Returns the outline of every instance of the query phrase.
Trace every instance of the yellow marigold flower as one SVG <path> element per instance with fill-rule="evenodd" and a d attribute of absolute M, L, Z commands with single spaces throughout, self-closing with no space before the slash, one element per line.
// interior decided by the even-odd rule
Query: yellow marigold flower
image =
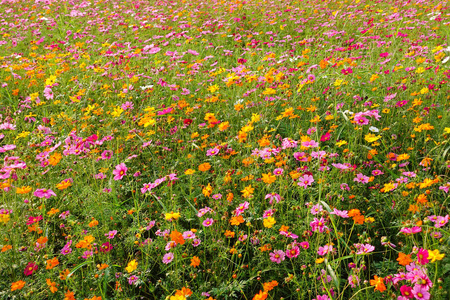
<path fill-rule="evenodd" d="M 272 228 L 273 226 L 276 222 L 276 221 L 273 217 L 269 217 L 265 219 L 264 219 L 263 223 L 264 227 L 268 228 Z"/>
<path fill-rule="evenodd" d="M 370 143 L 372 143 L 380 139 L 381 137 L 381 135 L 375 136 L 374 134 L 370 133 L 369 133 L 365 135 L 365 140 Z"/>
<path fill-rule="evenodd" d="M 437 260 L 442 260 L 444 258 L 445 254 L 440 254 L 439 250 L 437 249 L 436 249 L 432 251 L 430 249 L 428 252 L 428 256 L 432 263 L 436 261 Z"/>
<path fill-rule="evenodd" d="M 191 175 L 195 173 L 195 170 L 191 169 L 187 169 L 184 173 L 186 175 Z"/>
<path fill-rule="evenodd" d="M 133 260 L 129 262 L 126 268 L 125 268 L 128 273 L 130 273 L 137 269 L 138 262 L 137 264 L 136 260 Z"/>
<path fill-rule="evenodd" d="M 248 197 L 252 196 L 253 192 L 254 192 L 254 188 L 250 187 L 252 186 L 250 185 L 246 187 L 240 192 L 244 195 L 241 195 L 245 198 L 249 198 Z"/>
<path fill-rule="evenodd" d="M 170 213 L 166 213 L 165 215 L 165 219 L 169 221 L 173 220 L 177 220 L 180 216 L 180 213 L 176 212 L 175 214 L 172 210 Z"/>
<path fill-rule="evenodd" d="M 16 193 L 19 194 L 26 194 L 32 191 L 32 188 L 29 186 L 23 186 L 20 188 L 16 188 Z"/>
<path fill-rule="evenodd" d="M 268 173 L 266 174 L 262 174 L 262 181 L 267 184 L 270 184 L 276 181 L 276 176 L 272 174 Z"/>

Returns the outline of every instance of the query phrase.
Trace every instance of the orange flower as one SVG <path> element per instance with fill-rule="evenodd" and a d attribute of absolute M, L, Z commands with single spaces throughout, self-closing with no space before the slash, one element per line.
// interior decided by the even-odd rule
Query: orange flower
<path fill-rule="evenodd" d="M 46 279 L 47 284 L 49 287 L 51 292 L 54 293 L 58 290 L 56 287 L 56 282 L 51 282 L 51 280 L 50 279 Z"/>
<path fill-rule="evenodd" d="M 270 282 L 268 282 L 263 284 L 264 291 L 267 292 L 271 291 L 274 287 L 278 286 L 278 282 L 274 280 Z"/>
<path fill-rule="evenodd" d="M 170 236 L 171 240 L 178 244 L 182 245 L 186 242 L 185 241 L 183 237 L 182 233 L 178 232 L 177 230 L 173 230 L 170 234 Z"/>
<path fill-rule="evenodd" d="M 200 261 L 199 257 L 195 256 L 193 256 L 192 260 L 191 258 L 191 262 L 190 266 L 194 267 L 194 268 L 200 265 Z"/>
<path fill-rule="evenodd" d="M 59 279 L 62 280 L 66 280 L 68 275 L 70 274 L 70 273 L 69 269 L 65 269 L 64 271 L 60 272 Z"/>
<path fill-rule="evenodd" d="M 425 204 L 429 201 L 427 201 L 427 196 L 424 194 L 420 194 L 416 199 L 417 202 L 421 204 Z"/>
<path fill-rule="evenodd" d="M 411 204 L 408 209 L 408 211 L 412 212 L 413 214 L 420 211 L 419 207 L 417 205 Z"/>
<path fill-rule="evenodd" d="M 46 243 L 48 240 L 48 238 L 44 236 L 41 237 L 40 236 L 37 240 L 37 243 L 41 244 L 41 245 Z"/>
<path fill-rule="evenodd" d="M 12 245 L 4 245 L 1 250 L 1 252 L 5 252 L 11 249 L 12 249 Z"/>
<path fill-rule="evenodd" d="M 358 216 L 354 216 L 353 219 L 356 225 L 357 224 L 361 225 L 363 224 L 365 219 L 363 215 L 356 215 Z"/>
<path fill-rule="evenodd" d="M 232 201 L 234 197 L 233 193 L 229 192 L 231 193 L 228 193 L 227 197 L 227 201 L 230 202 Z"/>
<path fill-rule="evenodd" d="M 349 211 L 348 215 L 349 217 L 353 217 L 361 214 L 359 209 L 353 209 Z"/>
<path fill-rule="evenodd" d="M 64 295 L 65 296 L 64 300 L 75 300 L 74 293 L 68 290 Z"/>
<path fill-rule="evenodd" d="M 238 216 L 232 217 L 230 220 L 231 225 L 236 225 L 236 226 L 240 225 L 240 224 L 245 222 L 245 221 L 242 215 L 240 215 Z"/>
<path fill-rule="evenodd" d="M 47 264 L 46 269 L 52 269 L 59 264 L 59 261 L 57 257 L 55 257 L 46 261 Z"/>
<path fill-rule="evenodd" d="M 102 265 L 98 264 L 97 267 L 99 270 L 107 269 L 105 268 L 109 267 L 109 265 L 104 263 L 100 264 Z"/>
<path fill-rule="evenodd" d="M 180 290 L 177 290 L 175 294 L 177 296 L 183 296 L 187 297 L 191 296 L 193 292 L 188 288 L 184 287 Z"/>
<path fill-rule="evenodd" d="M 253 298 L 253 300 L 264 300 L 266 299 L 268 295 L 267 292 L 264 292 L 260 290 L 258 294 L 256 294 Z"/>
<path fill-rule="evenodd" d="M 225 230 L 227 231 L 223 234 L 227 237 L 230 238 L 234 238 L 235 236 L 235 232 L 229 231 L 231 230 Z"/>
<path fill-rule="evenodd" d="M 408 265 L 412 262 L 411 255 L 412 254 L 407 255 L 405 254 L 400 252 L 398 257 L 397 260 L 398 261 L 400 265 L 404 266 Z"/>
<path fill-rule="evenodd" d="M 20 290 L 25 286 L 26 282 L 21 280 L 14 282 L 11 284 L 11 291 Z"/>
<path fill-rule="evenodd" d="M 370 282 L 371 286 L 375 286 L 375 291 L 377 290 L 381 292 L 385 291 L 386 290 L 386 286 L 384 285 L 383 278 L 375 275 L 373 280 L 370 280 Z"/>
<path fill-rule="evenodd" d="M 99 223 L 96 219 L 94 219 L 87 225 L 92 228 L 93 227 L 97 226 Z"/>
<path fill-rule="evenodd" d="M 204 172 L 208 171 L 211 167 L 212 166 L 208 163 L 202 163 L 204 164 L 200 164 L 198 168 L 199 170 Z"/>

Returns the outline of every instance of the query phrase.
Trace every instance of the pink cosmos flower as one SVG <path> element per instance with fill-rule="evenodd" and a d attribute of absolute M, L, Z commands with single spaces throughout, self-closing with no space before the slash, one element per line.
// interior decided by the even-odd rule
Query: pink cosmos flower
<path fill-rule="evenodd" d="M 208 148 L 206 155 L 209 156 L 214 156 L 218 154 L 220 150 L 218 147 L 213 148 L 209 149 Z"/>
<path fill-rule="evenodd" d="M 357 275 L 351 275 L 348 277 L 348 281 L 351 287 L 354 288 L 357 286 L 359 286 L 359 283 L 360 281 Z"/>
<path fill-rule="evenodd" d="M 125 176 L 128 169 L 124 163 L 122 163 L 116 166 L 114 172 L 113 170 L 114 180 L 120 180 Z"/>
<path fill-rule="evenodd" d="M 278 203 L 281 201 L 281 196 L 279 194 L 275 193 L 270 193 L 272 194 L 266 194 L 265 199 L 269 199 L 269 204 L 273 204 L 273 200 L 275 199 L 277 204 Z"/>
<path fill-rule="evenodd" d="M 44 198 L 48 199 L 52 196 L 56 196 L 56 194 L 50 189 L 38 189 L 34 192 L 34 196 L 38 197 L 39 198 Z"/>
<path fill-rule="evenodd" d="M 211 218 L 207 218 L 209 219 L 204 220 L 202 224 L 203 224 L 203 226 L 207 227 L 211 226 L 214 222 L 215 221 Z"/>
<path fill-rule="evenodd" d="M 163 258 L 163 262 L 164 264 L 168 264 L 173 261 L 174 258 L 174 254 L 171 252 L 167 253 L 166 253 Z"/>
<path fill-rule="evenodd" d="M 117 233 L 117 230 L 114 230 L 110 231 L 111 232 L 105 234 L 105 236 L 109 239 L 113 239 Z"/>
<path fill-rule="evenodd" d="M 272 262 L 281 263 L 281 261 L 285 260 L 285 255 L 284 251 L 280 250 L 276 250 L 271 253 L 270 254 L 270 259 Z"/>
<path fill-rule="evenodd" d="M 323 211 L 323 209 L 322 205 L 318 204 L 317 204 L 313 206 L 310 211 L 312 213 L 310 214 L 316 215 Z"/>
<path fill-rule="evenodd" d="M 320 220 L 316 218 L 313 219 L 315 220 L 311 222 L 310 225 L 312 229 L 313 232 L 319 231 L 320 233 L 324 232 L 325 229 L 329 229 L 327 228 L 329 227 L 325 226 L 326 222 L 323 218 L 322 216 L 320 219 Z"/>
<path fill-rule="evenodd" d="M 235 211 L 235 215 L 238 216 L 242 214 L 247 208 L 248 210 L 249 204 L 249 202 L 245 201 L 244 203 L 239 204 L 239 205 L 236 209 Z"/>
<path fill-rule="evenodd" d="M 333 251 L 333 246 L 331 245 L 326 245 L 322 247 L 319 247 L 319 250 L 316 252 L 320 255 L 323 256 Z"/>
<path fill-rule="evenodd" d="M 422 300 L 426 300 L 430 299 L 430 293 L 419 285 L 415 285 L 413 289 L 412 290 L 412 294 L 414 295 L 415 299 Z"/>
<path fill-rule="evenodd" d="M 369 244 L 355 244 L 355 246 L 358 250 L 356 254 L 366 254 L 374 251 L 375 249 L 375 247 Z"/>
<path fill-rule="evenodd" d="M 313 177 L 314 176 L 309 175 L 305 175 L 303 176 L 298 178 L 298 182 L 297 185 L 303 187 L 304 187 L 305 190 L 308 186 L 311 186 L 314 181 L 315 181 Z"/>

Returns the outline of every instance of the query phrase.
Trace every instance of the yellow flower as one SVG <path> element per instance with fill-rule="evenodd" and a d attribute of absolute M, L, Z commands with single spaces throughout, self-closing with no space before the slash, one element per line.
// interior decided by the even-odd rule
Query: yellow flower
<path fill-rule="evenodd" d="M 272 228 L 273 226 L 276 222 L 276 221 L 273 217 L 269 217 L 265 219 L 264 219 L 263 223 L 264 227 L 268 228 Z"/>
<path fill-rule="evenodd" d="M 262 174 L 262 181 L 267 184 L 270 184 L 276 181 L 276 176 L 272 174 L 268 173 L 266 174 Z"/>
<path fill-rule="evenodd" d="M 444 258 L 445 254 L 440 254 L 438 249 L 436 249 L 432 251 L 430 249 L 428 252 L 429 258 L 430 258 L 432 263 L 436 261 L 437 260 L 442 260 Z"/>
<path fill-rule="evenodd" d="M 191 175 L 195 173 L 195 170 L 191 169 L 187 169 L 184 173 L 186 175 Z"/>
<path fill-rule="evenodd" d="M 365 140 L 370 143 L 374 142 L 381 138 L 381 136 L 380 135 L 376 136 L 374 134 L 370 133 L 366 135 L 365 136 Z"/>
<path fill-rule="evenodd" d="M 16 193 L 19 194 L 26 194 L 30 192 L 31 192 L 32 188 L 29 186 L 23 186 L 20 188 L 16 188 Z"/>
<path fill-rule="evenodd" d="M 250 197 L 254 191 L 254 188 L 250 187 L 252 186 L 250 185 L 246 187 L 241 191 L 243 197 L 246 198 Z"/>
<path fill-rule="evenodd" d="M 370 79 L 370 82 L 372 82 L 379 78 L 379 75 L 377 74 L 373 74 Z"/>
<path fill-rule="evenodd" d="M 133 260 L 129 262 L 126 268 L 125 268 L 128 273 L 130 273 L 137 269 L 138 262 L 137 264 L 136 260 Z"/>
<path fill-rule="evenodd" d="M 315 262 L 317 263 L 315 264 L 321 264 L 324 260 L 324 258 L 319 258 L 318 259 L 317 258 Z"/>
<path fill-rule="evenodd" d="M 170 213 L 166 213 L 165 215 L 165 219 L 168 220 L 176 220 L 180 217 L 180 213 L 176 212 L 175 214 L 172 210 Z"/>

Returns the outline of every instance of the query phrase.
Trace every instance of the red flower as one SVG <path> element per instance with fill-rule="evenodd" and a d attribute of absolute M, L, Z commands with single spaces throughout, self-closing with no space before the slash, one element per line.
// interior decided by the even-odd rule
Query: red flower
<path fill-rule="evenodd" d="M 24 272 L 25 276 L 29 276 L 33 274 L 38 269 L 38 265 L 37 264 L 33 262 L 29 262 L 25 268 Z"/>
<path fill-rule="evenodd" d="M 184 119 L 183 122 L 185 125 L 189 125 L 193 122 L 192 119 Z"/>

